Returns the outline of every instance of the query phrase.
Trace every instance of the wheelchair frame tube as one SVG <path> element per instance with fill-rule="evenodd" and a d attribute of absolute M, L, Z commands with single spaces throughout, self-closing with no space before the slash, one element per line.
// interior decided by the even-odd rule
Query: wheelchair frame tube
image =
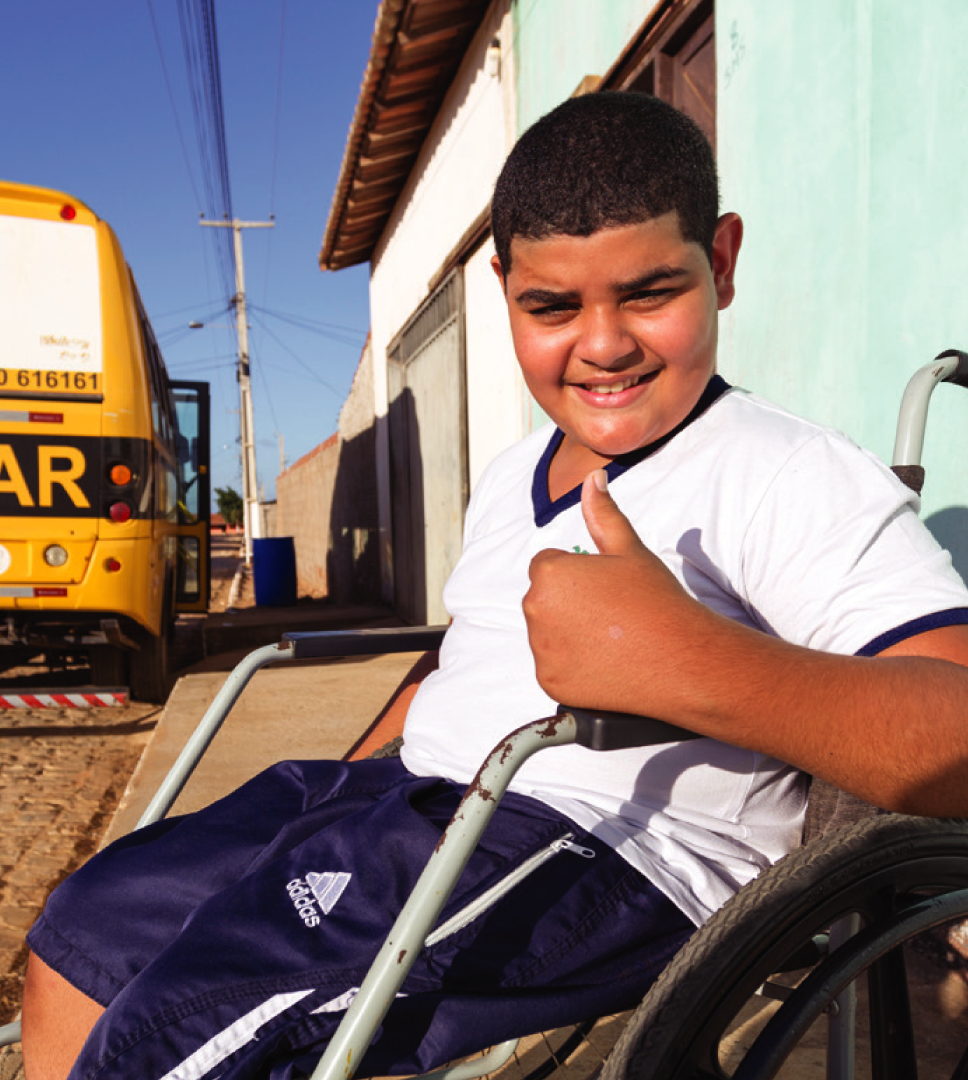
<path fill-rule="evenodd" d="M 534 753 L 546 747 L 574 743 L 577 727 L 572 716 L 550 716 L 524 725 L 499 743 L 488 756 L 465 795 L 426 866 L 314 1072 L 310 1080 L 350 1080 L 442 910 L 486 826 L 518 768 Z"/>
<path fill-rule="evenodd" d="M 135 830 L 164 818 L 190 777 L 236 701 L 254 674 L 267 664 L 293 659 L 295 650 L 290 642 L 282 642 L 257 649 L 247 655 L 230 673 L 205 713 L 135 826 Z"/>
<path fill-rule="evenodd" d="M 968 366 L 968 356 L 956 350 L 947 350 L 916 371 L 907 384 L 902 398 L 897 425 L 892 464 L 896 466 L 917 465 L 921 462 L 930 397 L 939 382 L 950 381 L 965 386 Z"/>

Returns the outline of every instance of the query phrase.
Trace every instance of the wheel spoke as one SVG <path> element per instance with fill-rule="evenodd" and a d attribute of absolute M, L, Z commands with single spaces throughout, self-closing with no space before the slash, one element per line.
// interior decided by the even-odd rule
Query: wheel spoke
<path fill-rule="evenodd" d="M 872 964 L 868 971 L 871 1053 L 873 1075 L 884 1080 L 917 1080 L 918 1072 L 906 966 L 902 949 L 898 947 Z"/>
<path fill-rule="evenodd" d="M 968 1080 L 968 1049 L 967 1047 L 950 1079 L 952 1080 Z"/>

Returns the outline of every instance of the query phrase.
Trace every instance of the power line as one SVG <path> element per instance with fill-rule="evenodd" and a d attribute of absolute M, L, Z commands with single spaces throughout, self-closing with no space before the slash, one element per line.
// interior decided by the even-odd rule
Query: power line
<path fill-rule="evenodd" d="M 234 217 L 229 176 L 214 0 L 179 0 L 178 8 L 183 50 L 188 78 L 191 105 L 200 157 L 206 197 L 203 213 L 211 220 L 230 220 Z M 224 295 L 234 295 L 235 259 L 232 238 L 220 230 L 215 239 Z"/>
<path fill-rule="evenodd" d="M 312 368 L 293 350 L 268 328 L 262 320 L 254 315 L 254 320 L 258 323 L 263 331 L 267 334 L 282 348 L 290 354 L 311 379 L 318 382 L 339 398 L 343 395 Z"/>
<path fill-rule="evenodd" d="M 361 348 L 366 339 L 366 333 L 356 329 L 292 314 L 277 311 L 251 304 L 250 309 L 296 326 L 302 329 L 339 342 Z"/>
<path fill-rule="evenodd" d="M 276 186 L 280 124 L 284 46 L 286 19 L 286 0 L 283 0 L 281 7 L 279 43 L 276 84 L 276 97 L 273 130 L 273 144 L 270 186 L 269 211 L 269 220 L 275 220 L 275 208 Z M 266 248 L 264 270 L 263 300 L 265 301 L 269 286 L 272 249 L 272 235 L 270 235 Z"/>
<path fill-rule="evenodd" d="M 192 173 L 191 167 L 183 132 L 179 121 L 178 114 L 165 60 L 157 24 L 151 0 L 147 0 L 149 14 L 159 56 L 163 77 L 172 111 L 175 125 L 185 164 L 189 182 L 197 204 L 201 203 Z"/>

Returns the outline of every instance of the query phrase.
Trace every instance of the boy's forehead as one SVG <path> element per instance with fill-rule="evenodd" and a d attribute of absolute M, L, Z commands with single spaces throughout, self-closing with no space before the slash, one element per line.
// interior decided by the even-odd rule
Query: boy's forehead
<path fill-rule="evenodd" d="M 671 256 L 678 262 L 694 254 L 702 254 L 700 245 L 684 239 L 676 210 L 641 222 L 602 228 L 587 236 L 556 232 L 540 238 L 532 238 L 519 235 L 513 237 L 510 244 L 510 274 L 530 270 L 579 271 L 586 266 L 584 255 L 605 251 L 616 257 L 620 263 L 630 263 L 642 271 L 668 264 Z M 617 263 L 614 267 L 619 277 L 624 277 Z"/>

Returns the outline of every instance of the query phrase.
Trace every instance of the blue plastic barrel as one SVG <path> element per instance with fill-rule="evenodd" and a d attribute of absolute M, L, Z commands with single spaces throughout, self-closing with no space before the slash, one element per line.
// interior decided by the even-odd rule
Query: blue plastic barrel
<path fill-rule="evenodd" d="M 273 537 L 269 538 L 254 538 L 252 542 L 254 590 L 256 606 L 291 606 L 297 603 L 297 585 L 294 541 L 292 537 Z"/>

